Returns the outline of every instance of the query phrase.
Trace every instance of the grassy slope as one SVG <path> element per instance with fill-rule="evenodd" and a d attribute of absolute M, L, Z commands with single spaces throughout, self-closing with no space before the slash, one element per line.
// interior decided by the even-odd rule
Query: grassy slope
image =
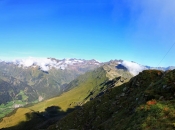
<path fill-rule="evenodd" d="M 65 111 L 68 109 L 66 108 L 77 106 L 79 103 L 84 101 L 84 100 L 90 92 L 91 91 L 95 88 L 95 89 L 99 89 L 101 87 L 100 84 L 107 80 L 106 73 L 103 68 L 97 68 L 99 69 L 92 71 L 94 72 L 88 72 L 84 75 L 79 77 L 78 80 L 78 85 L 73 89 L 61 95 L 61 96 L 50 99 L 35 105 L 31 107 L 25 108 L 21 108 L 17 109 L 15 113 L 8 117 L 3 118 L 3 119 L 0 123 L 0 128 L 13 126 L 18 124 L 22 121 L 26 121 L 26 117 L 25 114 L 28 113 L 32 112 L 32 110 L 37 111 L 43 111 L 46 107 L 51 106 L 57 106 L 61 107 L 61 109 Z M 95 79 L 97 80 L 94 80 Z"/>
<path fill-rule="evenodd" d="M 79 109 L 74 111 L 58 122 L 54 125 L 51 126 L 47 129 L 51 130 L 58 129 L 58 130 L 77 129 L 84 129 L 85 130 L 94 129 L 123 130 L 152 130 L 156 129 L 161 130 L 170 130 L 175 129 L 175 94 L 174 96 L 175 90 L 175 70 L 168 72 L 163 73 L 163 72 L 155 70 L 148 70 L 150 71 L 145 71 L 141 73 L 137 76 L 133 78 L 129 82 L 111 90 L 111 91 L 101 97 L 95 99 L 89 102 L 88 102 Z"/>
<path fill-rule="evenodd" d="M 11 82 L 3 81 L 5 80 L 0 79 L 0 111 L 0 118 L 4 117 L 7 114 L 13 111 L 15 106 L 15 105 L 19 105 L 23 106 L 27 104 L 25 103 L 31 103 L 33 101 L 37 100 L 37 94 L 32 87 L 12 77 L 11 78 Z"/>
<path fill-rule="evenodd" d="M 30 67 L 26 68 L 20 67 L 17 66 L 12 64 L 0 63 L 0 78 L 7 82 L 11 82 L 11 78 L 9 77 L 15 77 L 15 79 L 19 80 L 27 84 L 28 85 L 33 87 L 33 89 L 37 90 L 38 94 L 42 96 L 45 99 L 52 98 L 50 97 L 57 96 L 62 93 L 62 85 L 66 84 L 70 82 L 76 78 L 81 74 L 83 74 L 88 71 L 93 70 L 98 66 L 94 65 L 89 65 L 81 67 L 79 69 L 75 67 L 76 68 L 69 69 L 69 68 L 64 70 L 52 68 L 48 73 L 46 72 L 41 71 L 38 67 Z"/>
<path fill-rule="evenodd" d="M 84 73 L 89 70 L 93 70 L 96 66 L 83 66 L 82 69 L 78 70 L 74 69 L 64 70 L 57 70 L 53 68 L 49 71 L 49 73 L 42 72 L 38 67 L 33 68 L 33 67 L 26 68 L 24 69 L 11 64 L 0 63 L 0 78 L 1 79 L 4 80 L 3 84 L 0 79 L 0 82 L 0 87 L 1 85 L 0 92 L 0 118 L 4 117 L 7 114 L 13 111 L 14 109 L 14 104 L 17 104 L 17 103 L 20 99 L 22 102 L 18 104 L 23 106 L 27 103 L 36 102 L 39 96 L 42 96 L 42 98 L 47 99 L 61 94 L 63 86 L 61 85 L 68 83 L 74 79 L 79 75 Z M 27 94 L 24 95 L 24 90 L 22 94 L 19 90 L 23 90 L 27 87 L 33 88 L 31 92 L 29 88 Z M 19 83 L 17 84 L 15 89 L 14 87 L 15 85 L 12 84 L 12 82 L 16 83 L 14 82 L 18 81 L 23 82 L 23 84 Z M 13 92 L 13 97 L 9 96 L 8 92 Z M 6 104 L 5 106 L 1 104 L 2 103 Z M 33 89 L 35 90 L 37 91 L 33 91 Z M 3 92 L 7 92 L 7 94 L 5 93 Z M 26 99 L 27 97 L 27 100 L 23 100 Z M 8 83 L 9 85 L 6 84 Z M 2 88 L 4 87 L 5 89 Z M 20 97 L 19 99 L 17 98 Z M 8 105 L 11 104 L 10 106 Z"/>

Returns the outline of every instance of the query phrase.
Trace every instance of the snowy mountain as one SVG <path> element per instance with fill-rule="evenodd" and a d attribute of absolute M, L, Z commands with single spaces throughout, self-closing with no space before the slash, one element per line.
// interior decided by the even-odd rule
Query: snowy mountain
<path fill-rule="evenodd" d="M 79 81 L 81 82 L 83 87 L 86 80 L 90 83 L 86 86 L 88 87 L 92 85 L 91 79 L 93 81 L 96 87 L 96 81 L 100 80 L 105 83 L 106 79 L 112 80 L 116 78 L 119 78 L 121 82 L 118 82 L 118 84 L 122 84 L 123 82 L 127 81 L 134 76 L 140 73 L 141 71 L 151 69 L 167 70 L 175 68 L 171 66 L 166 68 L 158 67 L 157 68 L 141 65 L 137 63 L 128 61 L 120 60 L 112 60 L 108 62 L 99 62 L 93 59 L 92 60 L 76 59 L 63 59 L 61 60 L 53 58 L 35 58 L 31 57 L 26 59 L 18 59 L 10 61 L 0 60 L 0 93 L 0 104 L 7 104 L 6 108 L 10 103 L 12 108 L 14 105 L 24 105 L 29 104 L 35 102 L 35 103 L 55 96 L 58 96 L 76 86 Z M 95 77 L 90 76 L 88 75 L 93 71 Z M 86 72 L 86 75 L 83 79 L 82 77 Z M 105 77 L 104 81 L 100 78 Z M 97 74 L 97 69 L 100 70 Z M 4 116 L 5 112 L 0 117 Z M 18 102 L 18 104 L 13 103 Z M 76 80 L 79 78 L 80 80 Z"/>
<path fill-rule="evenodd" d="M 100 67 L 101 63 L 95 60 L 70 59 L 66 59 L 60 60 L 53 58 L 35 58 L 29 57 L 31 58 L 23 59 L 18 59 L 11 61 L 0 60 L 0 79 L 1 79 L 5 82 L 12 84 L 17 84 L 11 79 L 19 80 L 19 81 L 24 83 L 23 85 L 24 89 L 26 84 L 36 90 L 38 98 L 40 96 L 41 96 L 45 99 L 61 94 L 65 89 L 65 86 L 70 82 L 79 76 L 89 71 L 91 71 L 99 67 Z M 19 94 L 19 92 L 14 90 L 13 95 L 15 95 Z M 12 91 L 10 87 L 9 88 L 6 92 L 11 91 Z M 0 88 L 0 92 L 2 88 L 2 86 L 1 85 Z M 0 96 L 1 98 L 1 93 Z"/>
<path fill-rule="evenodd" d="M 77 66 L 94 65 L 99 66 L 100 64 L 101 63 L 95 60 L 91 60 L 77 59 L 73 58 L 75 59 L 64 59 L 60 60 L 53 58 L 38 58 L 28 57 L 30 58 L 22 59 L 16 59 L 11 61 L 7 61 L 3 60 L 5 61 L 0 60 L 0 62 L 4 62 L 8 64 L 13 64 L 18 66 L 19 67 L 27 68 L 30 67 L 37 67 L 37 65 L 40 69 L 40 70 L 44 71 L 48 71 L 53 68 L 65 70 L 64 69 L 71 67 L 69 66 Z"/>
<path fill-rule="evenodd" d="M 58 69 L 64 70 L 67 69 L 76 69 L 80 67 L 87 66 L 97 66 L 97 67 L 102 65 L 108 63 L 109 62 L 99 62 L 99 61 L 93 59 L 91 60 L 78 59 L 74 58 L 68 59 L 61 59 L 61 60 L 53 58 L 40 58 L 28 57 L 30 58 L 22 59 L 17 59 L 9 61 L 4 60 L 0 60 L 0 63 L 13 64 L 19 67 L 25 68 L 29 68 L 31 67 L 36 68 L 34 67 L 39 67 L 39 69 L 45 72 L 47 72 L 53 68 Z M 131 74 L 135 76 L 144 70 L 154 69 L 159 70 L 165 71 L 170 70 L 171 70 L 175 69 L 175 67 L 174 66 L 164 67 L 153 67 L 149 66 L 141 65 L 137 63 L 132 61 L 118 60 L 111 60 L 110 62 L 116 62 L 114 63 L 118 66 L 115 67 L 120 67 L 122 66 L 126 68 Z"/>

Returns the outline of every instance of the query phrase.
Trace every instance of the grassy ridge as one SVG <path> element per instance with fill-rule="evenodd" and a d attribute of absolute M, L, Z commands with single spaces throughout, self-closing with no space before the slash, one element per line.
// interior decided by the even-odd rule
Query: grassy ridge
<path fill-rule="evenodd" d="M 5 62 L 0 62 L 0 118 L 4 117 L 7 114 L 13 111 L 16 107 L 13 106 L 23 106 L 27 104 L 34 103 L 40 101 L 37 99 L 41 98 L 39 99 L 45 100 L 59 95 L 63 93 L 63 90 L 66 85 L 71 81 L 76 78 L 81 74 L 83 74 L 87 71 L 92 70 L 98 66 L 96 65 L 87 65 L 73 68 L 69 68 L 64 70 L 58 69 L 53 68 L 48 71 L 50 72 L 44 72 L 39 69 L 39 67 L 31 67 L 25 68 L 16 66 L 16 65 L 4 63 Z M 23 102 L 19 102 L 20 99 Z"/>
<path fill-rule="evenodd" d="M 76 78 L 81 74 L 83 74 L 88 71 L 93 70 L 97 67 L 99 66 L 95 65 L 88 65 L 70 68 L 64 69 L 66 70 L 57 69 L 53 68 L 46 72 L 41 71 L 39 67 L 29 67 L 27 68 L 19 67 L 13 64 L 9 64 L 2 62 L 0 64 L 0 79 L 1 79 L 9 83 L 12 83 L 12 78 L 14 78 L 16 80 L 21 81 L 26 84 L 32 87 L 38 94 L 38 96 L 42 96 L 45 99 L 52 98 L 50 97 L 56 96 L 62 93 L 62 86 L 70 82 Z M 4 95 L 0 97 L 3 98 Z M 24 88 L 26 87 L 24 86 L 23 86 Z M 0 89 L 2 92 L 1 88 Z"/>
<path fill-rule="evenodd" d="M 77 80 L 73 81 L 72 81 L 73 89 L 65 93 L 58 97 L 53 98 L 42 102 L 30 107 L 26 108 L 20 108 L 16 110 L 15 114 L 12 115 L 8 117 L 3 118 L 3 119 L 0 123 L 0 128 L 4 128 L 13 126 L 18 124 L 23 121 L 27 121 L 26 114 L 31 112 L 34 111 L 44 111 L 45 109 L 46 108 L 50 106 L 58 106 L 64 111 L 65 111 L 69 108 L 72 108 L 80 104 L 85 101 L 84 99 L 89 95 L 90 91 L 94 90 L 97 94 L 100 88 L 102 83 L 107 80 L 106 73 L 104 69 L 103 68 L 99 68 L 91 72 L 88 72 L 84 75 L 80 76 Z M 77 86 L 75 85 L 77 82 Z"/>
<path fill-rule="evenodd" d="M 65 117 L 58 122 L 54 125 L 51 126 L 47 129 L 52 130 L 59 130 L 76 129 L 80 130 L 83 129 L 87 130 L 91 129 L 95 129 L 122 130 L 152 130 L 156 129 L 161 130 L 171 130 L 175 128 L 175 94 L 174 96 L 175 88 L 175 70 L 167 72 L 165 72 L 154 70 L 148 70 L 144 71 L 137 76 L 133 78 L 129 82 L 122 85 L 113 89 L 101 97 L 96 98 L 82 106 L 80 109 L 76 110 Z"/>
<path fill-rule="evenodd" d="M 29 120 L 28 116 L 25 115 L 32 115 L 33 111 L 41 113 L 41 111 L 45 111 L 45 109 L 51 106 L 58 106 L 61 110 L 62 111 L 66 113 L 70 108 L 74 108 L 74 107 L 83 105 L 85 103 L 91 99 L 92 99 L 100 95 L 104 94 L 108 87 L 109 88 L 123 84 L 123 83 L 128 81 L 132 76 L 129 72 L 116 69 L 115 65 L 111 66 L 112 65 L 108 65 L 96 69 L 96 70 L 92 71 L 80 76 L 76 79 L 69 83 L 65 89 L 64 88 L 65 93 L 64 93 L 58 97 L 55 97 L 26 108 L 21 108 L 15 112 L 15 113 L 8 117 L 3 118 L 3 119 L 0 123 L 0 128 L 5 128 L 14 129 L 11 127 L 16 126 L 16 129 L 23 128 L 20 124 L 24 124 L 22 125 L 25 126 L 25 121 Z M 31 127 L 36 127 L 34 126 L 40 123 L 41 123 L 39 118 L 39 120 L 36 120 L 37 124 L 33 123 Z M 111 78 L 111 77 L 115 78 L 114 81 L 110 81 L 107 79 Z M 127 77 L 122 77 L 121 75 L 125 75 Z M 17 117 L 20 116 L 20 118 Z"/>

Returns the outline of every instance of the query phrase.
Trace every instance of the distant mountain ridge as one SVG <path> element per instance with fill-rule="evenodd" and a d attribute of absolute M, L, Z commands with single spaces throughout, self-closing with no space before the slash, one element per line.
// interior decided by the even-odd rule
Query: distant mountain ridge
<path fill-rule="evenodd" d="M 30 57 L 30 58 L 11 61 L 0 61 L 0 78 L 10 83 L 12 78 L 20 81 L 30 86 L 34 89 L 36 90 L 38 97 L 42 97 L 42 99 L 50 98 L 52 95 L 52 97 L 60 94 L 64 91 L 67 84 L 76 78 L 80 75 L 83 74 L 88 71 L 94 70 L 94 69 L 104 65 L 104 69 L 108 70 L 107 71 L 107 77 L 110 79 L 114 79 L 116 76 L 116 72 L 115 72 L 117 69 L 117 76 L 122 75 L 121 76 L 127 77 L 125 72 L 125 76 L 123 75 L 123 71 L 127 71 L 133 75 L 134 76 L 138 74 L 144 70 L 153 69 L 164 70 L 164 71 L 172 69 L 175 69 L 173 66 L 165 68 L 166 67 L 156 67 L 144 66 L 134 62 L 132 62 L 121 60 L 112 60 L 108 62 L 103 63 L 93 59 L 92 60 L 76 59 L 75 58 L 69 59 L 63 59 L 61 60 L 53 58 L 34 58 Z"/>
<path fill-rule="evenodd" d="M 0 78 L 10 83 L 14 84 L 16 82 L 12 82 L 11 78 L 23 83 L 21 91 L 15 92 L 12 88 L 8 87 L 8 93 L 14 93 L 15 97 L 19 97 L 19 99 L 23 99 L 22 103 L 26 103 L 26 99 L 28 99 L 32 91 L 26 92 L 24 88 L 28 85 L 33 91 L 36 95 L 37 101 L 46 100 L 31 107 L 27 108 L 20 108 L 16 110 L 15 116 L 11 117 L 4 117 L 3 120 L 4 120 L 1 124 L 3 128 L 5 125 L 12 126 L 19 123 L 20 121 L 24 121 L 26 113 L 31 112 L 31 110 L 36 111 L 43 111 L 47 107 L 54 106 L 52 105 L 59 106 L 64 112 L 69 108 L 80 106 L 91 100 L 95 99 L 101 96 L 112 88 L 122 85 L 124 83 L 128 82 L 131 78 L 140 73 L 144 70 L 151 69 L 155 69 L 155 68 L 138 64 L 134 62 L 125 61 L 121 60 L 112 60 L 108 62 L 102 63 L 95 60 L 86 60 L 68 59 L 58 60 L 53 58 L 49 58 L 49 60 L 38 61 L 30 60 L 25 60 L 17 63 L 15 62 L 0 62 Z M 20 107 L 18 98 L 11 98 L 13 100 L 5 106 L 5 107 L 9 107 L 10 104 L 16 107 Z M 22 119 L 16 120 L 19 114 L 23 113 Z M 4 110 L 4 105 L 0 105 L 0 109 Z M 59 67 L 59 65 L 64 65 L 64 69 Z M 48 100 L 47 99 L 51 97 L 55 97 Z M 12 123 L 8 121 L 13 120 Z M 48 68 L 43 70 L 44 67 Z M 162 68 L 165 70 L 168 68 Z M 15 104 L 13 103 L 15 100 Z M 0 113 L 1 114 L 5 113 Z"/>
<path fill-rule="evenodd" d="M 69 59 L 63 59 L 61 60 L 53 58 L 38 58 L 28 57 L 30 58 L 22 59 L 17 59 L 10 61 L 3 61 L 1 60 L 0 62 L 5 62 L 3 63 L 18 65 L 16 66 L 25 68 L 32 67 L 37 67 L 38 65 L 39 69 L 40 69 L 44 71 L 48 71 L 53 68 L 60 69 L 62 69 L 63 70 L 73 66 L 77 66 L 90 65 L 100 65 L 101 63 L 93 59 L 92 60 L 76 59 L 75 58 Z"/>
<path fill-rule="evenodd" d="M 26 59 L 15 61 L 1 61 L 0 64 L 0 81 L 1 79 L 0 86 L 0 110 L 2 110 L 2 114 L 0 111 L 0 117 L 2 117 L 9 112 L 14 109 L 14 104 L 17 108 L 18 107 L 26 105 L 30 103 L 35 103 L 52 97 L 57 96 L 63 93 L 67 84 L 76 78 L 80 75 L 99 67 L 100 65 L 97 61 L 93 60 L 87 60 L 67 59 L 59 60 L 51 58 L 49 59 L 42 59 L 28 58 L 30 59 Z M 7 111 L 7 108 L 11 108 L 9 109 Z"/>
<path fill-rule="evenodd" d="M 61 60 L 53 58 L 30 58 L 26 59 L 22 59 L 11 61 L 6 61 L 0 60 L 0 77 L 1 81 L 0 88 L 0 109 L 4 111 L 7 108 L 11 108 L 12 111 L 16 104 L 16 108 L 27 104 L 34 103 L 50 98 L 61 95 L 63 93 L 77 87 L 77 83 L 79 84 L 78 86 L 83 86 L 87 82 L 88 76 L 81 76 L 85 78 L 82 80 L 80 75 L 87 73 L 85 72 L 90 72 L 99 68 L 102 67 L 103 72 L 103 76 L 110 80 L 116 79 L 118 81 L 117 86 L 125 82 L 129 81 L 129 79 L 138 74 L 144 70 L 150 69 L 154 69 L 167 70 L 175 68 L 175 67 L 157 68 L 146 66 L 141 65 L 137 63 L 121 60 L 112 60 L 108 62 L 100 62 L 94 59 L 90 60 L 78 59 L 73 58 L 71 59 L 63 59 Z M 97 87 L 91 91 L 95 94 L 87 96 L 85 102 L 91 98 L 93 98 L 102 92 L 106 90 L 102 86 Z M 99 79 L 100 75 L 95 77 L 98 79 L 94 79 L 87 84 L 92 85 L 96 85 L 95 80 Z M 6 113 L 0 113 L 0 117 L 2 117 L 11 111 L 6 111 Z M 106 81 L 100 80 L 101 84 Z M 5 97 L 9 97 L 6 100 Z M 102 73 L 101 71 L 98 73 Z M 91 82 L 94 82 L 93 84 Z"/>
<path fill-rule="evenodd" d="M 127 70 L 132 74 L 135 76 L 137 75 L 144 70 L 160 70 L 164 71 L 171 70 L 175 69 L 175 66 L 161 67 L 153 67 L 139 64 L 133 61 L 118 60 L 112 60 L 109 62 L 107 63 L 115 63 L 113 62 L 117 63 L 117 66 L 115 67 L 120 68 Z"/>
<path fill-rule="evenodd" d="M 117 60 L 112 60 L 108 62 L 100 62 L 94 59 L 90 60 L 80 59 L 72 58 L 68 59 L 64 59 L 48 58 L 39 58 L 29 57 L 29 58 L 10 60 L 9 61 L 5 60 L 0 60 L 0 63 L 13 64 L 19 67 L 26 68 L 33 67 L 33 68 L 37 67 L 41 70 L 45 72 L 47 72 L 53 68 L 58 69 L 64 70 L 65 69 L 70 69 L 75 68 L 79 66 L 80 67 L 89 65 L 89 66 L 93 65 L 100 66 L 107 63 L 113 62 L 117 62 L 117 64 L 119 64 L 127 68 L 133 75 L 137 75 L 140 72 L 144 70 L 153 69 L 161 70 L 165 71 L 167 70 L 171 70 L 175 69 L 175 66 L 161 67 L 153 67 L 145 65 L 142 65 L 137 63 L 133 61 Z"/>
<path fill-rule="evenodd" d="M 31 110 L 33 111 L 31 112 L 38 111 L 44 111 L 44 108 L 52 106 L 59 106 L 63 111 L 67 111 L 67 109 L 76 107 L 77 106 L 81 106 L 81 105 L 102 95 L 108 91 L 108 89 L 110 89 L 114 87 L 116 87 L 124 83 L 130 81 L 128 80 L 134 76 L 127 71 L 124 71 L 126 70 L 116 68 L 118 62 L 110 62 L 112 63 L 105 64 L 100 67 L 97 68 L 92 71 L 87 72 L 84 74 L 79 76 L 64 87 L 64 93 L 61 95 L 39 103 L 30 107 L 22 108 L 17 109 L 17 110 L 13 116 L 14 117 L 4 117 L 2 122 L 0 122 L 0 128 L 6 127 L 4 125 L 8 126 L 9 127 L 14 125 L 20 123 L 20 121 L 24 121 L 25 115 L 30 114 Z M 26 125 L 24 122 L 24 126 L 26 126 L 29 128 L 21 128 L 24 129 L 30 129 L 29 125 Z M 17 118 L 20 113 L 22 120 Z M 115 82 L 112 81 L 113 78 Z M 9 123 L 9 120 L 13 120 L 11 121 Z"/>

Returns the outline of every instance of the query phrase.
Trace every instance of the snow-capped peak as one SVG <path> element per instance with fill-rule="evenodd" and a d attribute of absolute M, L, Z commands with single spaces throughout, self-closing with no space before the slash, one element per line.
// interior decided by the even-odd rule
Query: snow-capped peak
<path fill-rule="evenodd" d="M 26 68 L 27 67 L 34 67 L 38 66 L 41 70 L 45 71 L 49 71 L 52 68 L 60 69 L 64 69 L 68 67 L 69 65 L 82 64 L 86 62 L 90 62 L 88 63 L 91 64 L 91 60 L 87 61 L 88 60 L 76 59 L 68 59 L 58 60 L 54 58 L 40 58 L 28 57 L 30 58 L 21 59 L 17 59 L 10 61 L 5 61 L 3 62 L 10 63 L 17 65 L 17 66 Z M 94 65 L 99 65 L 100 63 L 96 61 L 92 61 L 96 64 Z"/>

